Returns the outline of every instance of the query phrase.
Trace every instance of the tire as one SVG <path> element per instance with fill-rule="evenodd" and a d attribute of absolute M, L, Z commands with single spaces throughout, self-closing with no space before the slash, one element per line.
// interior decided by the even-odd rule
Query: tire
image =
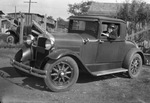
<path fill-rule="evenodd" d="M 11 35 L 9 35 L 6 40 L 7 43 L 14 44 L 15 42 L 15 37 Z"/>
<path fill-rule="evenodd" d="M 79 75 L 79 71 L 77 63 L 70 57 L 63 57 L 58 60 L 54 62 L 50 61 L 49 60 L 45 66 L 45 71 L 47 71 L 46 78 L 44 79 L 45 83 L 50 90 L 54 92 L 60 92 L 68 90 L 75 84 L 77 80 Z"/>
<path fill-rule="evenodd" d="M 125 61 L 126 63 L 125 62 L 126 66 L 125 68 L 129 69 L 128 70 L 128 72 L 127 73 L 130 78 L 138 78 L 141 72 L 142 64 L 142 59 L 140 55 L 136 53 L 137 54 L 135 54 L 128 58 L 129 59 Z"/>

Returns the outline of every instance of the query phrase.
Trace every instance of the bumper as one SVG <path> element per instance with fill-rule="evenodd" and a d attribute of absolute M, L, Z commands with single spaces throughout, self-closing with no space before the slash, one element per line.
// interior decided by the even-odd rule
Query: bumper
<path fill-rule="evenodd" d="M 15 68 L 27 73 L 37 77 L 45 78 L 46 76 L 46 71 L 37 69 L 33 67 L 31 67 L 16 61 L 14 59 L 10 59 L 10 61 L 11 65 L 15 67 Z"/>

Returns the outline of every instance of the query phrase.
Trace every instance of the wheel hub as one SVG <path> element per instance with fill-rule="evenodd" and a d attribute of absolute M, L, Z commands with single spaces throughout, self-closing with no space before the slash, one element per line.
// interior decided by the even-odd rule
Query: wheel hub
<path fill-rule="evenodd" d="M 72 69 L 69 64 L 65 63 L 66 62 L 62 62 L 58 64 L 54 67 L 53 68 L 51 74 L 51 78 L 54 83 L 54 84 L 59 85 L 65 85 L 69 83 L 70 79 L 72 79 Z"/>
<path fill-rule="evenodd" d="M 63 76 L 66 74 L 63 72 L 61 72 L 60 75 Z"/>

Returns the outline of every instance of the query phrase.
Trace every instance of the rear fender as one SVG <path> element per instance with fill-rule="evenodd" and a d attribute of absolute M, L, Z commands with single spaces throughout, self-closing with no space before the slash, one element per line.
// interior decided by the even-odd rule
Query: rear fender
<path fill-rule="evenodd" d="M 142 59 L 142 63 L 145 64 L 146 62 L 145 63 L 145 58 L 143 53 L 140 49 L 136 48 L 134 48 L 130 50 L 129 51 L 126 55 L 123 62 L 123 68 L 126 67 L 126 64 L 124 64 L 127 59 L 128 61 L 128 57 L 129 58 L 135 54 L 136 53 L 140 55 Z"/>

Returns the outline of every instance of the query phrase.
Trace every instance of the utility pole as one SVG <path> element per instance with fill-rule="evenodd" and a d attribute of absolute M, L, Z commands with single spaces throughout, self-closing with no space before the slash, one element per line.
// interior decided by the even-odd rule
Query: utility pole
<path fill-rule="evenodd" d="M 16 14 L 16 5 L 15 8 L 15 19 L 17 19 Z"/>
<path fill-rule="evenodd" d="M 19 43 L 22 44 L 23 42 L 23 37 L 24 25 L 24 14 L 21 13 L 20 15 L 21 15 L 20 19 L 21 19 L 20 32 L 19 39 Z"/>
<path fill-rule="evenodd" d="M 30 2 L 25 1 L 24 3 L 29 3 L 29 8 L 28 13 L 30 13 L 31 5 L 31 3 L 36 3 L 38 2 L 33 2 L 30 0 L 28 1 Z"/>

